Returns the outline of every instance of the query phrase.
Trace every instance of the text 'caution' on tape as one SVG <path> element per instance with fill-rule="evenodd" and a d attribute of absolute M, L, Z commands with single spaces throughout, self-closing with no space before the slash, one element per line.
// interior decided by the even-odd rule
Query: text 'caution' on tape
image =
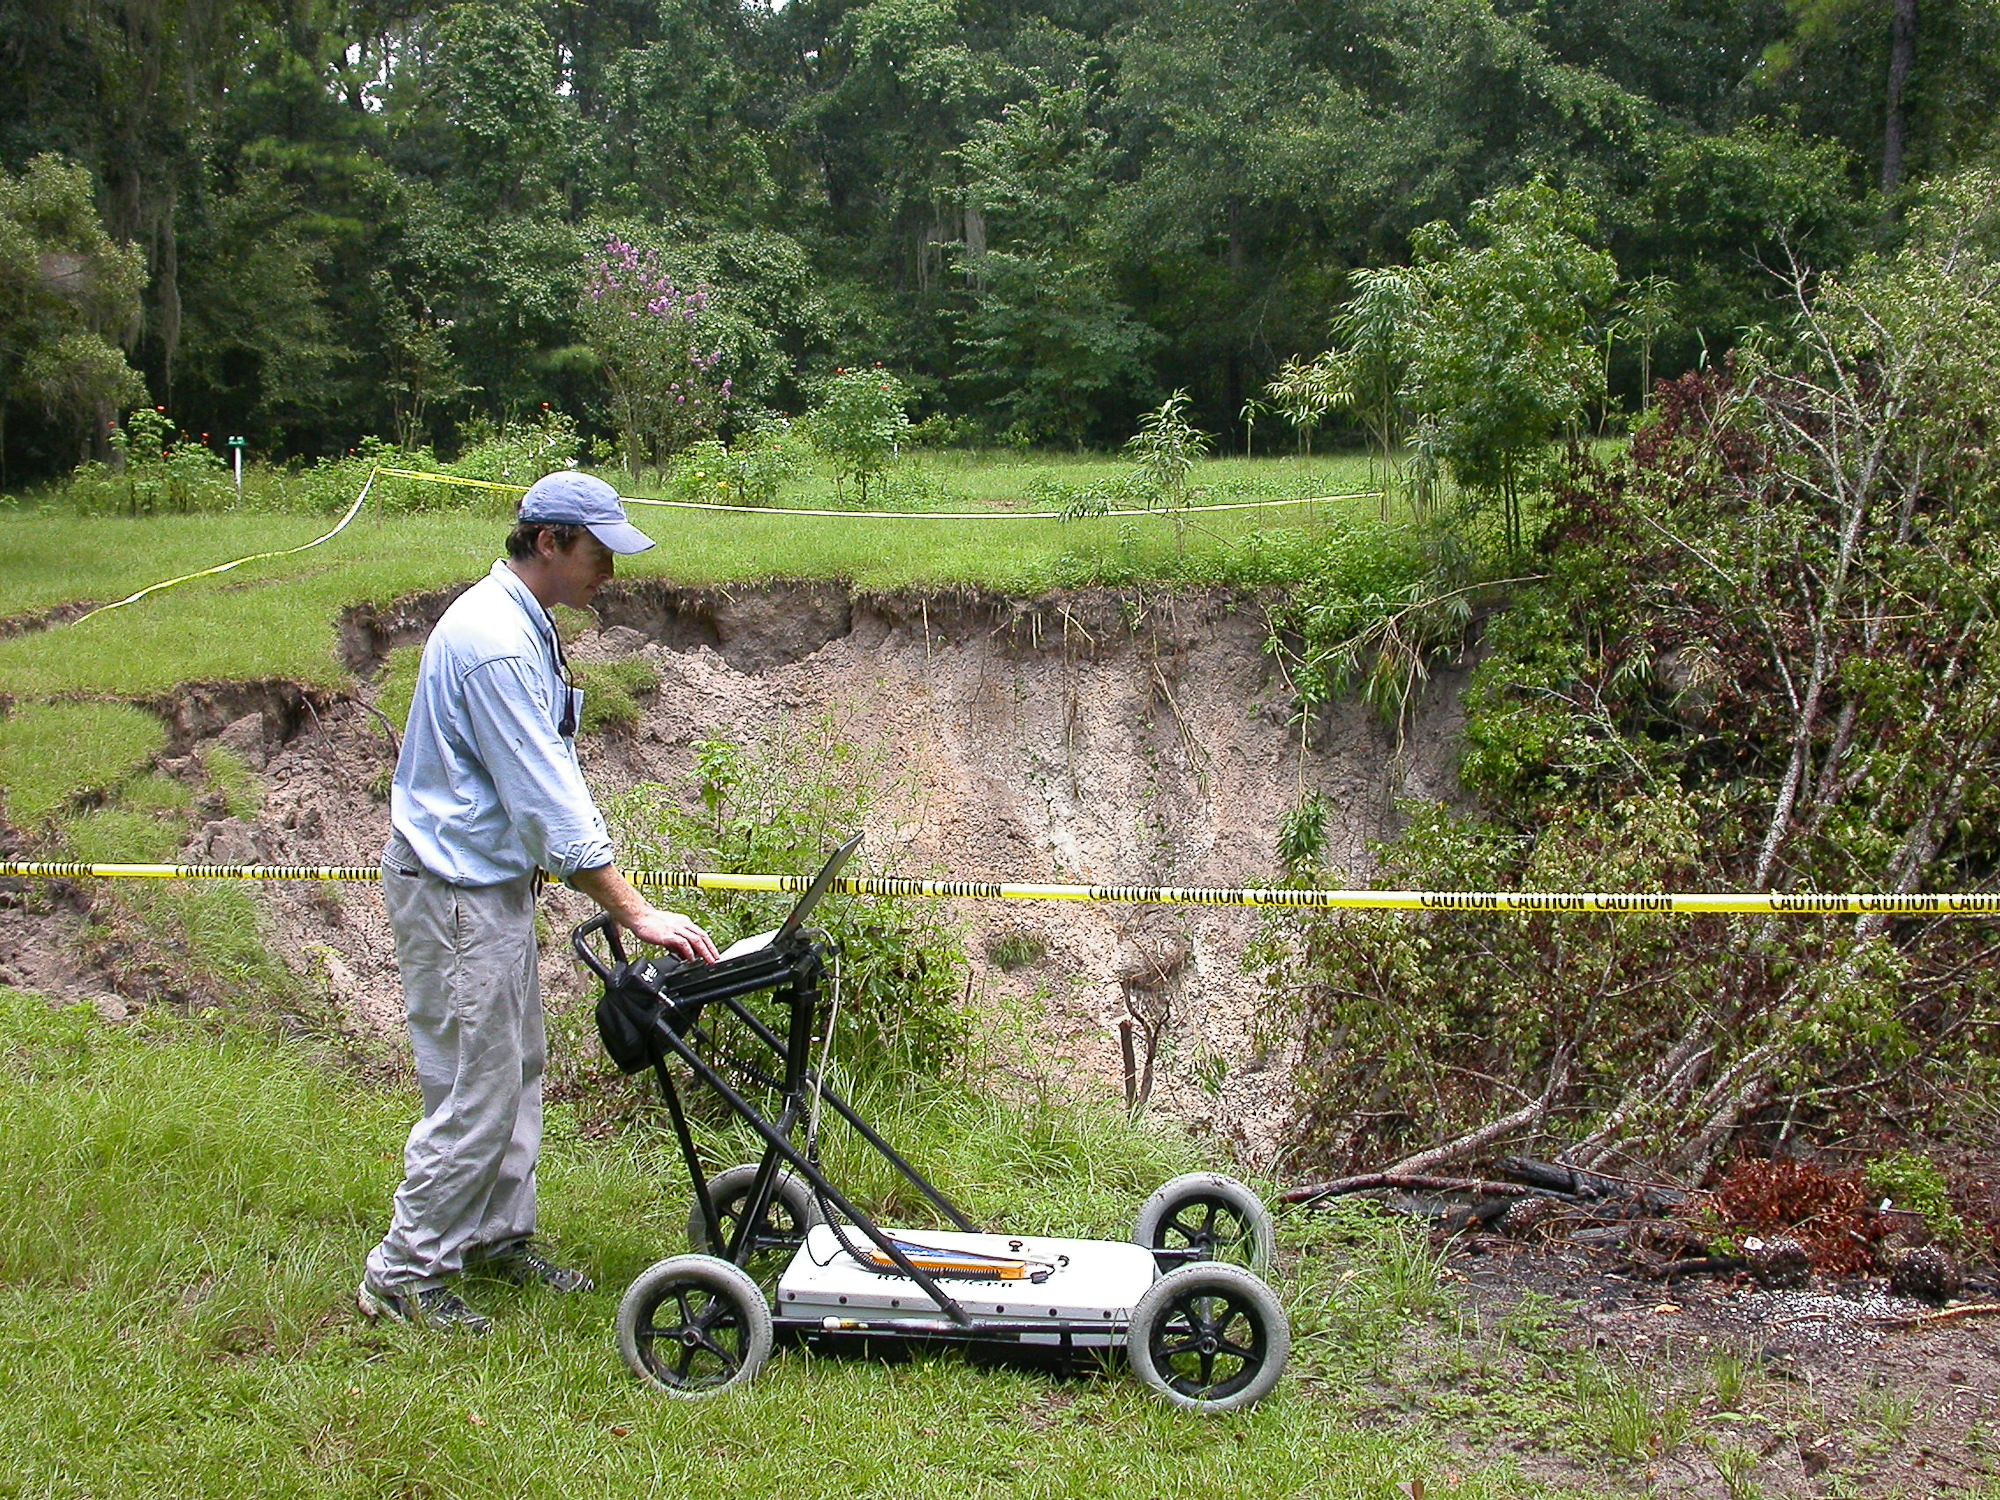
<path fill-rule="evenodd" d="M 832 884 L 834 892 L 864 896 L 1266 907 L 1324 910 L 1615 914 L 2000 915 L 2000 893 L 1604 893 L 1359 891 L 1280 888 L 1222 888 L 991 882 L 873 877 L 839 877 Z M 88 879 L 198 879 L 376 881 L 381 872 L 374 866 L 119 864 L 48 861 L 0 861 L 0 877 Z M 631 870 L 626 877 L 640 888 L 799 894 L 812 882 L 809 876 Z"/>

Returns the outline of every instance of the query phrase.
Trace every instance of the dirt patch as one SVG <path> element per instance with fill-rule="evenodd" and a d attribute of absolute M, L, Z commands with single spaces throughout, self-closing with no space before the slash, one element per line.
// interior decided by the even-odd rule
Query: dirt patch
<path fill-rule="evenodd" d="M 148 700 L 143 705 L 161 717 L 170 732 L 165 754 L 170 757 L 186 756 L 199 742 L 217 736 L 253 715 L 261 722 L 258 737 L 265 750 L 294 739 L 334 701 L 333 695 L 307 690 L 285 679 L 250 682 L 183 683 L 170 692 Z"/>
<path fill-rule="evenodd" d="M 96 601 L 71 601 L 45 609 L 0 618 L 0 639 L 51 629 L 77 619 L 100 607 Z"/>
<path fill-rule="evenodd" d="M 1524 1429 L 1505 1445 L 1530 1477 L 1586 1491 L 1734 1500 L 1743 1496 L 1925 1496 L 1981 1493 L 1994 1482 L 1996 1424 L 2000 1424 L 2000 1317 L 1941 1318 L 1932 1304 L 1894 1296 L 1876 1279 L 1858 1278 L 1786 1290 L 1763 1289 L 1748 1277 L 1662 1286 L 1619 1270 L 1612 1255 L 1579 1247 L 1526 1245 L 1487 1234 L 1455 1239 L 1445 1252 L 1445 1279 L 1458 1286 L 1476 1341 L 1495 1349 L 1489 1410 L 1502 1427 Z M 1553 1371 L 1586 1424 L 1562 1443 L 1531 1440 L 1533 1387 Z M 1602 1392 L 1580 1396 L 1572 1368 L 1590 1371 Z M 1468 1441 L 1470 1461 L 1492 1461 L 1495 1443 Z"/>
<path fill-rule="evenodd" d="M 584 768 L 602 795 L 648 780 L 679 789 L 694 806 L 693 742 L 721 733 L 752 742 L 795 720 L 834 715 L 845 737 L 886 757 L 906 790 L 879 808 L 865 854 L 873 871 L 987 880 L 1238 886 L 1272 879 L 1279 819 L 1303 791 L 1319 791 L 1331 810 L 1326 863 L 1351 884 L 1366 879 L 1370 843 L 1394 833 L 1397 798 L 1454 793 L 1458 674 L 1440 677 L 1405 744 L 1358 705 L 1293 725 L 1289 693 L 1267 652 L 1264 601 L 1244 594 L 1087 591 L 1025 600 L 969 590 L 880 596 L 820 583 L 688 590 L 648 584 L 604 594 L 596 627 L 572 646 L 578 662 L 643 656 L 661 679 L 632 732 L 585 741 Z M 1270 1162 L 1283 1114 L 1284 1058 L 1264 1056 L 1254 1032 L 1260 993 L 1240 961 L 1260 918 L 1231 908 L 962 902 L 975 992 L 1018 1021 L 1021 1046 L 1060 1060 L 1078 1080 L 1117 1094 L 1124 1078 L 1118 1024 L 1136 1009 L 1162 1024 L 1150 1106 L 1227 1140 L 1252 1165 Z M 279 682 L 191 684 L 151 705 L 171 727 L 164 764 L 195 778 L 205 746 L 226 743 L 261 778 L 262 806 L 247 823 L 209 806 L 182 851 L 191 860 L 373 865 L 386 838 L 391 736 L 366 705 Z M 386 925 L 373 887 L 277 883 L 257 888 L 271 950 L 292 968 L 302 989 L 366 1031 L 398 1037 L 400 1005 Z M 420 642 L 457 589 L 347 612 L 339 639 L 348 663 L 368 673 L 396 646 Z M 557 889 L 544 896 L 553 945 L 545 969 L 555 999 L 582 992 L 559 937 L 588 907 Z"/>
<path fill-rule="evenodd" d="M 133 1004 L 115 992 L 115 986 L 97 966 L 81 957 L 92 898 L 74 882 L 0 880 L 0 984 L 34 991 L 70 1002 L 85 1001 L 95 1004 L 108 1019 L 125 1019 Z"/>

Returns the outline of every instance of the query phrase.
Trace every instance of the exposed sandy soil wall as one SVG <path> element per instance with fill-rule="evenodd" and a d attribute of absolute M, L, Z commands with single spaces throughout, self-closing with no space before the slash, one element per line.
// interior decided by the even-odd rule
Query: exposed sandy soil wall
<path fill-rule="evenodd" d="M 750 741 L 778 730 L 788 716 L 837 715 L 849 740 L 881 750 L 906 775 L 868 833 L 869 867 L 876 872 L 996 880 L 1235 886 L 1273 879 L 1278 821 L 1303 787 L 1323 792 L 1331 809 L 1328 864 L 1358 883 L 1368 871 L 1367 844 L 1394 831 L 1396 799 L 1452 795 L 1458 719 L 1454 678 L 1440 679 L 1400 755 L 1392 734 L 1358 706 L 1342 707 L 1313 725 L 1302 751 L 1285 686 L 1266 650 L 1263 605 L 1246 595 L 1089 592 L 1028 601 L 975 593 L 869 596 L 826 584 L 687 591 L 642 585 L 600 598 L 600 626 L 572 647 L 579 660 L 641 654 L 657 664 L 662 682 L 635 733 L 586 740 L 585 771 L 602 790 L 661 781 L 696 805 L 691 743 L 721 732 Z M 1240 962 L 1259 917 L 1238 909 L 966 901 L 973 992 L 1021 1017 L 1030 1043 L 1096 1087 L 1122 1087 L 1117 1024 L 1131 1002 L 1172 1008 L 1153 1104 L 1262 1158 L 1274 1143 L 1282 1059 L 1262 1059 L 1251 1037 L 1259 990 Z M 177 713 L 175 754 L 194 752 L 218 731 L 261 766 L 267 797 L 254 826 L 216 820 L 193 841 L 191 857 L 372 864 L 386 835 L 387 809 L 369 790 L 391 758 L 385 730 L 359 703 L 312 703 L 274 691 L 228 703 Z M 400 1012 L 385 925 L 373 887 L 272 886 L 261 893 L 275 943 L 360 1026 L 395 1034 Z M 341 639 L 349 664 L 367 675 L 395 645 L 422 640 L 450 593 L 349 614 Z M 584 904 L 560 889 L 547 897 L 557 948 L 546 955 L 545 982 L 558 994 L 583 992 L 559 941 Z M 1047 956 L 1009 974 L 990 961 L 986 949 L 1010 927 L 1040 936 Z"/>

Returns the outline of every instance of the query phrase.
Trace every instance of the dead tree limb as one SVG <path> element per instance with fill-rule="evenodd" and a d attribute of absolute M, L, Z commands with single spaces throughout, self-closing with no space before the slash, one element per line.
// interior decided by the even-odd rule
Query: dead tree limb
<path fill-rule="evenodd" d="M 1519 1109 L 1440 1145 L 1405 1158 L 1386 1169 L 1389 1173 L 1400 1174 L 1423 1173 L 1436 1166 L 1471 1155 L 1509 1134 L 1532 1127 L 1544 1117 L 1553 1101 L 1567 1083 L 1569 1068 L 1568 1057 L 1559 1055 L 1551 1066 L 1549 1078 L 1542 1096 Z"/>
<path fill-rule="evenodd" d="M 1498 1167 L 1504 1173 L 1553 1196 L 1572 1196 L 1582 1201 L 1607 1200 L 1638 1203 L 1647 1213 L 1664 1213 L 1686 1202 L 1689 1195 L 1673 1186 L 1625 1179 L 1578 1170 L 1568 1166 L 1515 1156 L 1501 1158 Z"/>
<path fill-rule="evenodd" d="M 1387 1171 L 1356 1175 L 1290 1189 L 1278 1195 L 1278 1201 L 1291 1204 L 1305 1204 L 1374 1190 L 1450 1193 L 1503 1198 L 1554 1197 L 1577 1201 L 1574 1195 L 1554 1192 L 1519 1183 Z"/>
<path fill-rule="evenodd" d="M 2000 1303 L 1988 1302 L 1964 1305 L 1900 1318 L 1871 1320 L 1871 1326 L 1887 1329 L 1906 1330 L 1924 1328 L 1970 1318 L 2000 1315 Z"/>

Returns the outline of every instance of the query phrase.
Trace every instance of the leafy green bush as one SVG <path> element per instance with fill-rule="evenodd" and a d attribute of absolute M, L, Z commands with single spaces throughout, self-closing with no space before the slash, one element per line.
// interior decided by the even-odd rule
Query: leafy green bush
<path fill-rule="evenodd" d="M 691 811 L 666 787 L 648 783 L 610 801 L 605 810 L 621 848 L 637 867 L 811 875 L 834 845 L 865 825 L 890 770 L 886 753 L 866 753 L 844 739 L 832 717 L 783 724 L 769 739 L 751 746 L 720 737 L 696 744 L 703 810 Z M 936 1072 L 958 1055 L 968 1032 L 959 1004 L 963 941 L 938 901 L 835 897 L 816 916 L 840 950 L 842 1007 L 834 1054 L 855 1073 Z M 674 891 L 670 902 L 700 920 L 720 945 L 776 925 L 796 898 L 745 893 Z"/>
<path fill-rule="evenodd" d="M 1116 509 L 1134 509 L 1144 507 L 1151 498 L 1148 488 L 1137 472 L 1128 472 L 1087 484 L 1078 484 L 1053 476 L 1038 476 L 1026 486 L 1026 497 L 1036 508 L 1057 510 L 1070 519 L 1086 519 Z"/>
<path fill-rule="evenodd" d="M 870 370 L 840 370 L 821 387 L 819 402 L 805 420 L 805 428 L 814 446 L 833 461 L 837 496 L 844 481 L 854 480 L 859 491 L 859 504 L 867 505 L 869 481 L 883 472 L 911 427 L 906 410 L 911 396 L 900 380 L 877 366 Z"/>
<path fill-rule="evenodd" d="M 545 405 L 537 418 L 523 423 L 507 419 L 496 425 L 476 418 L 462 430 L 466 445 L 448 471 L 462 477 L 526 487 L 550 472 L 576 466 L 582 449 L 574 419 Z M 461 487 L 427 486 L 443 492 L 458 488 L 460 493 L 439 505 L 466 506 L 466 493 Z M 515 501 L 510 497 L 497 502 L 513 508 Z"/>
<path fill-rule="evenodd" d="M 1956 1245 L 1964 1238 L 1965 1225 L 1952 1206 L 1948 1187 L 1934 1163 L 1923 1155 L 1905 1150 L 1867 1164 L 1862 1173 L 1868 1188 L 1894 1206 L 1920 1214 L 1932 1235 L 1945 1244 Z"/>
<path fill-rule="evenodd" d="M 676 272 L 657 247 L 634 245 L 613 232 L 585 256 L 577 320 L 612 392 L 612 409 L 627 470 L 636 474 L 641 463 L 659 465 L 694 441 L 713 434 L 733 394 L 733 379 L 717 375 L 726 350 L 712 325 L 715 288 Z"/>
<path fill-rule="evenodd" d="M 982 436 L 979 424 L 967 417 L 939 413 L 926 418 L 910 427 L 907 443 L 911 448 L 931 450 L 964 449 L 972 447 Z"/>
<path fill-rule="evenodd" d="M 1559 493 L 1533 585 L 1490 621 L 1468 690 L 1462 779 L 1479 809 L 1409 808 L 1409 830 L 1381 853 L 1384 884 L 1444 891 L 1924 892 L 1990 890 L 2000 809 L 2000 460 L 1985 436 L 2000 327 L 2000 180 L 1981 175 L 1916 214 L 1900 254 L 1803 293 L 1795 347 L 1743 352 L 1730 368 L 1675 382 L 1613 472 L 1580 455 Z M 1313 915 L 1270 930 L 1271 1039 L 1305 1038 L 1298 1152 L 1313 1168 L 1382 1162 L 1509 1116 L 1581 1167 L 1623 1161 L 1699 1179 L 1739 1133 L 1767 1124 L 1793 1138 L 1883 1129 L 1984 1133 L 1980 1101 L 2000 1077 L 2000 997 L 1979 923 L 1893 909 L 1847 917 L 1427 913 L 1396 917 Z"/>
<path fill-rule="evenodd" d="M 987 951 L 988 958 L 1005 972 L 1013 972 L 1040 962 L 1047 954 L 1047 943 L 1036 933 L 1020 927 L 1010 927 L 988 942 Z"/>
<path fill-rule="evenodd" d="M 699 503 L 765 506 L 774 504 L 784 483 L 797 473 L 801 460 L 800 443 L 787 423 L 767 423 L 740 435 L 728 444 L 709 437 L 693 444 L 674 459 L 665 478 L 672 498 Z"/>
<path fill-rule="evenodd" d="M 206 512 L 233 508 L 237 498 L 230 472 L 223 459 L 202 441 L 187 439 L 163 412 L 141 407 L 111 432 L 110 443 L 118 459 L 110 466 L 88 461 L 75 472 L 69 486 L 72 503 L 85 514 L 122 513 L 137 516 Z"/>

